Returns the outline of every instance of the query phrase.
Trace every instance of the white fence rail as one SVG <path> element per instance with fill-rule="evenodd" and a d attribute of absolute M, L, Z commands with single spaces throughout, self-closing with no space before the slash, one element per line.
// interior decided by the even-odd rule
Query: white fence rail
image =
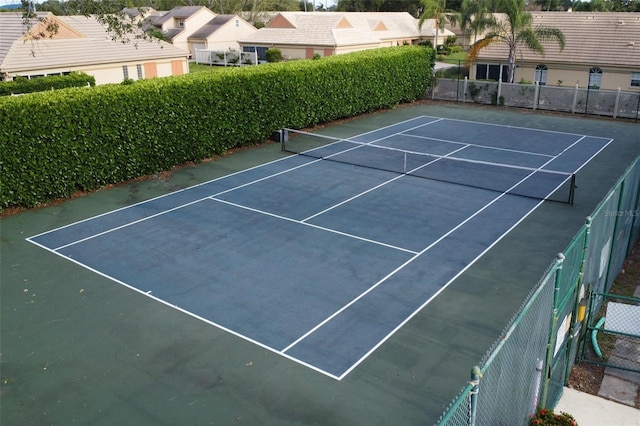
<path fill-rule="evenodd" d="M 205 64 L 212 65 L 231 66 L 258 65 L 258 57 L 257 52 L 240 52 L 231 50 L 227 51 L 221 51 L 202 49 L 196 49 L 195 60 L 197 64 Z"/>
<path fill-rule="evenodd" d="M 512 84 L 495 81 L 471 80 L 465 77 L 464 79 L 452 79 L 438 78 L 436 83 L 432 89 L 432 99 L 506 106 L 546 110 L 609 116 L 616 118 L 623 118 L 640 119 L 640 93 L 605 90 L 589 88 L 550 86 L 534 84 Z"/>

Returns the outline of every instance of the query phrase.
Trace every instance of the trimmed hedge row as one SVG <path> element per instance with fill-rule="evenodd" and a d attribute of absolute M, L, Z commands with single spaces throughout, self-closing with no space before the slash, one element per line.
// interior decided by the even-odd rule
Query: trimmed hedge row
<path fill-rule="evenodd" d="M 70 73 L 72 74 L 61 76 L 48 76 L 31 79 L 21 78 L 20 77 L 13 81 L 4 82 L 0 82 L 0 96 L 8 96 L 14 94 L 22 94 L 40 92 L 55 89 L 61 89 L 75 87 L 95 86 L 95 78 L 84 73 Z"/>
<path fill-rule="evenodd" d="M 199 161 L 224 152 L 233 147 L 263 142 L 276 130 L 284 127 L 302 128 L 423 98 L 430 81 L 433 62 L 433 50 L 417 46 L 403 46 L 359 52 L 311 61 L 296 61 L 193 74 L 177 77 L 137 81 L 134 85 L 105 85 L 90 89 L 71 89 L 0 99 L 0 207 L 30 206 L 70 195 L 77 190 L 88 190 L 165 170 L 189 161 Z"/>

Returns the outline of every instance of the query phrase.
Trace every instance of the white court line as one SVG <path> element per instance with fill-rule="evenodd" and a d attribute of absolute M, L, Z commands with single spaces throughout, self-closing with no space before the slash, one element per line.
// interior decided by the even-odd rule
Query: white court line
<path fill-rule="evenodd" d="M 177 305 L 173 304 L 153 295 L 151 291 L 146 291 L 128 284 L 127 283 L 91 267 L 72 258 L 51 249 L 35 241 L 30 241 L 34 244 L 48 251 L 82 267 L 98 275 L 108 279 L 153 300 L 213 326 L 240 338 L 288 359 L 339 381 L 338 377 L 321 369 L 282 352 L 274 348 L 235 331 L 215 322 L 200 316 Z"/>
<path fill-rule="evenodd" d="M 505 148 L 494 147 L 486 145 L 476 144 L 470 144 L 456 141 L 437 138 L 430 137 L 428 136 L 414 135 L 403 133 L 398 133 L 401 135 L 421 139 L 435 140 L 436 141 L 454 144 L 464 144 L 469 146 L 474 147 L 491 150 L 508 152 L 536 156 L 547 157 L 551 157 L 554 155 L 537 153 L 522 150 L 518 150 Z"/>
<path fill-rule="evenodd" d="M 564 132 L 544 129 L 525 127 L 500 124 L 496 123 L 482 122 L 467 120 L 451 118 L 443 118 L 441 119 L 480 125 L 486 125 L 498 127 L 510 128 L 522 130 L 551 133 L 567 135 L 578 136 L 586 136 L 595 138 L 600 139 L 606 139 L 608 138 L 595 136 L 576 134 L 578 133 Z M 440 118 L 436 117 L 425 115 L 420 117 L 433 118 Z"/>
<path fill-rule="evenodd" d="M 412 254 L 416 254 L 416 251 L 373 240 L 365 238 L 359 236 L 320 226 L 304 222 L 294 219 L 268 212 L 256 209 L 211 196 L 209 199 L 215 201 L 260 214 L 299 224 L 305 226 L 310 227 L 328 232 L 337 234 L 370 243 L 405 252 Z"/>
<path fill-rule="evenodd" d="M 429 162 L 398 176 L 369 189 L 369 190 L 363 192 L 323 210 L 302 220 L 305 222 L 323 214 L 338 207 L 354 200 L 364 195 L 390 183 L 407 176 L 416 171 L 420 169 L 436 162 L 447 157 L 447 156 L 455 153 L 467 147 L 462 147 L 457 150 L 450 153 L 435 159 Z"/>
<path fill-rule="evenodd" d="M 406 267 L 422 255 L 434 247 L 446 238 L 501 199 L 511 190 L 519 185 L 536 172 L 532 172 L 527 176 L 514 185 L 507 191 L 499 195 L 454 227 L 440 237 L 410 259 L 401 265 L 356 297 L 302 335 L 281 351 L 287 352 L 316 331 L 332 320 L 397 273 Z M 344 373 L 340 377 L 344 377 L 349 372 L 358 365 L 376 349 L 392 336 L 399 328 L 416 315 L 419 310 L 426 305 L 428 301 L 406 318 L 401 324 L 395 328 L 362 357 L 357 361 Z M 494 245 L 513 229 L 513 225 L 478 256 L 471 261 L 465 268 L 456 275 L 457 277 L 472 265 L 490 248 Z M 527 213 L 517 222 L 519 223 L 545 201 L 541 200 Z M 449 285 L 454 280 L 452 279 L 444 285 L 436 295 Z M 582 138 L 563 150 L 564 153 L 570 148 L 578 143 Z M 555 159 L 550 159 L 539 168 L 543 167 Z"/>
<path fill-rule="evenodd" d="M 318 159 L 275 173 L 263 177 L 205 197 L 186 203 L 177 206 L 124 224 L 72 242 L 54 249 L 59 250 L 90 240 L 145 221 L 188 206 L 192 205 L 209 198 L 221 195 L 282 175 L 313 164 L 322 161 L 322 159 Z M 213 180 L 174 192 L 139 203 L 109 212 L 46 232 L 27 238 L 30 242 L 32 237 L 33 238 L 79 223 L 111 213 L 151 201 L 192 188 L 198 187 L 207 183 L 215 181 L 222 178 L 218 178 Z M 289 158 L 287 157 L 264 164 L 266 165 Z M 405 123 L 414 120 L 410 119 L 396 124 Z M 371 144 L 381 139 L 377 139 L 370 142 Z M 257 166 L 246 170 L 251 170 L 261 166 Z M 341 152 L 345 152 L 356 148 L 352 148 Z M 232 176 L 241 172 L 237 172 L 228 176 Z M 411 128 L 420 127 L 423 125 Z M 366 133 L 373 133 L 374 131 Z"/>
<path fill-rule="evenodd" d="M 27 240 L 40 247 L 52 252 L 81 266 L 98 274 L 152 298 L 166 305 L 181 311 L 191 316 L 213 325 L 234 335 L 249 341 L 255 344 L 312 369 L 335 379 L 340 380 L 343 378 L 389 338 L 399 329 L 449 285 L 454 280 L 481 257 L 485 253 L 506 235 L 539 206 L 544 201 L 541 201 L 526 214 L 514 225 L 495 241 L 480 255 L 448 282 L 433 296 L 417 309 L 383 339 L 339 377 L 329 373 L 286 354 L 284 351 L 290 348 L 292 345 L 281 351 L 272 348 L 238 333 L 196 315 L 179 307 L 166 302 L 127 284 L 87 266 L 73 259 L 63 255 L 43 245 L 32 240 L 33 238 L 103 216 L 169 196 L 201 186 L 221 179 L 225 179 L 231 176 L 249 171 L 270 164 L 285 160 L 290 157 L 286 157 L 263 164 L 259 165 L 227 175 L 169 193 L 128 206 L 107 212 L 48 231 L 27 238 Z M 588 160 L 581 165 L 578 169 L 579 170 L 583 167 L 603 150 L 614 139 L 610 139 L 609 142 Z M 429 116 L 420 116 L 384 127 L 385 128 L 391 127 L 398 124 Z M 222 192 L 225 193 L 258 182 L 254 181 Z M 293 168 L 270 176 L 261 178 L 259 181 L 293 170 Z M 202 199 L 183 204 L 186 206 L 213 197 L 209 196 Z M 303 167 L 315 163 L 315 161 L 313 161 L 297 167 Z M 536 129 L 522 128 L 527 130 L 544 131 L 540 129 Z M 384 128 L 380 128 L 366 133 L 372 133 Z M 477 124 L 492 124 L 486 123 L 470 122 Z M 397 270 L 401 269 L 405 265 L 401 265 Z M 547 131 L 553 133 L 564 133 L 560 132 Z M 504 127 L 514 127 L 508 126 L 496 125 Z M 503 194 L 496 198 L 502 198 Z M 171 210 L 182 207 L 178 206 Z M 436 122 L 444 119 L 440 118 Z M 425 248 L 423 252 L 429 249 Z M 600 139 L 605 138 L 593 137 Z M 240 205 L 239 207 L 246 208 Z M 157 213 L 152 216 L 157 216 Z"/>
<path fill-rule="evenodd" d="M 210 198 L 224 194 L 262 181 L 279 175 L 284 174 L 305 166 L 322 160 L 315 160 L 304 164 L 290 168 L 244 184 L 210 195 L 201 198 L 151 215 L 143 217 L 134 221 L 118 226 L 67 244 L 56 248 L 53 250 L 60 250 L 79 243 L 87 241 L 92 239 L 148 220 L 165 214 L 174 211 L 184 208 Z"/>
<path fill-rule="evenodd" d="M 269 165 L 284 161 L 291 157 L 288 156 L 238 171 L 194 185 L 171 192 L 126 206 L 96 215 L 40 233 L 27 237 L 26 240 L 38 245 L 32 239 L 92 220 L 151 202 L 212 183 L 216 181 L 225 179 Z M 212 196 L 217 196 L 227 192 L 250 185 L 293 170 L 313 164 L 322 160 L 315 160 L 259 179 L 224 191 L 219 193 L 208 195 L 198 200 L 174 207 L 171 210 L 190 205 L 195 202 L 204 200 Z M 443 120 L 442 118 L 423 116 L 418 116 L 406 120 L 391 124 L 387 126 L 354 136 L 355 137 L 372 133 L 376 131 L 423 118 L 430 118 L 437 119 L 431 122 Z M 151 215 L 149 218 L 163 214 L 165 211 Z M 138 223 L 146 218 L 142 218 L 130 223 Z M 120 229 L 128 225 L 124 224 L 113 229 Z M 102 235 L 110 231 L 104 231 L 94 236 Z M 85 241 L 91 237 L 80 240 Z"/>

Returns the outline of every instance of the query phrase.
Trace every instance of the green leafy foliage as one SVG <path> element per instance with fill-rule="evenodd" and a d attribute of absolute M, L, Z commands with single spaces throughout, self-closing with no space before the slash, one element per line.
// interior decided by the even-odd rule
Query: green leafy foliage
<path fill-rule="evenodd" d="M 78 87 L 95 86 L 95 78 L 84 73 L 70 73 L 72 74 L 61 76 L 48 76 L 31 79 L 19 78 L 13 81 L 4 82 L 0 82 L 0 96 L 8 96 L 14 94 L 21 94 L 45 91 L 47 90 L 60 89 L 74 87 Z"/>
<path fill-rule="evenodd" d="M 277 48 L 270 48 L 266 50 L 265 55 L 266 61 L 271 63 L 274 62 L 278 62 L 282 61 L 283 58 L 281 50 Z"/>
<path fill-rule="evenodd" d="M 227 69 L 214 73 L 198 73 L 175 77 L 136 81 L 133 85 L 106 85 L 88 89 L 75 88 L 0 99 L 0 207 L 30 206 L 70 195 L 77 190 L 90 190 L 168 169 L 190 161 L 197 162 L 238 146 L 262 143 L 276 130 L 284 127 L 302 128 L 423 98 L 431 78 L 433 54 L 431 50 L 417 46 L 402 46 L 328 57 L 320 61 L 304 60 Z"/>
<path fill-rule="evenodd" d="M 532 426 L 577 426 L 577 423 L 574 417 L 569 414 L 564 412 L 556 413 L 551 409 L 538 408 L 535 414 L 530 418 L 529 425 Z"/>

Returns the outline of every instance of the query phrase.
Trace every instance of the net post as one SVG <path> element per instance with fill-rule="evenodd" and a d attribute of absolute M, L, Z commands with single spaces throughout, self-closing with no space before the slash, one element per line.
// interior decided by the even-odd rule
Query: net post
<path fill-rule="evenodd" d="M 570 189 L 569 192 L 569 205 L 573 205 L 574 201 L 574 195 L 576 186 L 575 183 L 575 173 L 571 175 Z"/>
<path fill-rule="evenodd" d="M 284 152 L 286 151 L 286 142 L 288 142 L 289 138 L 289 134 L 288 129 L 279 129 L 278 131 L 277 129 L 278 138 L 280 142 L 281 146 L 281 151 Z"/>

